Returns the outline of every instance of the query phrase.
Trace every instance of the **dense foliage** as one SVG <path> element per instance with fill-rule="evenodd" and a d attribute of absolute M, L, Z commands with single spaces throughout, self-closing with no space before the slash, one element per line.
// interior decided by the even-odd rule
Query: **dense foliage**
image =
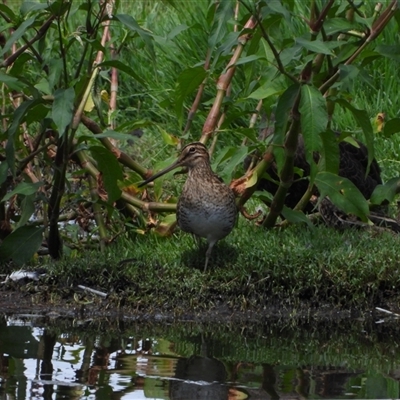
<path fill-rule="evenodd" d="M 144 165 L 160 168 L 175 158 L 175 146 L 192 140 L 211 141 L 211 152 L 216 154 L 213 163 L 226 181 L 236 178 L 233 184 L 241 208 L 254 193 L 258 181 L 274 158 L 279 169 L 279 188 L 263 225 L 273 227 L 283 208 L 283 201 L 293 179 L 293 160 L 300 132 L 304 137 L 306 157 L 311 167 L 308 196 L 315 184 L 322 196 L 327 195 L 345 211 L 368 221 L 369 203 L 351 182 L 338 176 L 338 143 L 358 135 L 367 146 L 370 164 L 374 156 L 374 129 L 370 119 L 379 111 L 384 111 L 388 117 L 379 137 L 387 161 L 398 154 L 396 133 L 400 131 L 398 86 L 388 75 L 397 72 L 395 63 L 399 61 L 398 2 L 394 0 L 382 4 L 335 0 L 312 0 L 308 3 L 288 1 L 258 1 L 184 2 L 142 2 L 133 9 L 126 9 L 128 2 L 56 0 L 52 2 L 23 2 L 18 9 L 0 4 L 1 37 L 0 79 L 2 90 L 0 139 L 3 145 L 0 151 L 0 258 L 21 264 L 29 260 L 45 239 L 50 255 L 58 259 L 66 249 L 100 243 L 101 248 L 128 228 L 140 231 L 149 226 L 145 212 L 174 212 L 175 200 L 162 201 L 174 189 L 156 182 L 154 193 L 157 203 L 136 185 L 151 173 Z M 386 184 L 377 187 L 370 202 L 393 201 L 399 186 L 395 170 L 389 162 Z M 395 94 L 385 110 L 372 108 L 366 94 L 376 95 L 373 89 L 378 78 L 385 87 L 378 93 Z M 256 150 L 263 154 L 260 162 L 244 175 L 242 164 L 247 155 Z M 257 131 L 266 127 L 266 121 L 272 121 L 274 135 L 260 142 Z M 301 210 L 305 198 L 295 212 L 285 215 L 291 221 L 305 221 Z M 161 233 L 169 232 L 174 220 L 168 216 L 157 228 Z M 331 133 L 338 128 L 343 130 L 339 138 Z M 318 163 L 313 158 L 314 151 L 321 153 Z"/>

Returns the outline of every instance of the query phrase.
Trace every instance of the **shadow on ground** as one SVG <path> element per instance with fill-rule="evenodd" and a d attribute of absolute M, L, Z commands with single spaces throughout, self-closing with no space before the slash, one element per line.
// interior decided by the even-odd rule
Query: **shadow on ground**
<path fill-rule="evenodd" d="M 238 255 L 237 248 L 225 242 L 220 242 L 214 246 L 207 270 L 212 270 L 216 268 L 223 268 L 236 262 Z M 182 252 L 182 262 L 185 266 L 203 271 L 205 263 L 205 256 L 208 246 L 206 241 L 201 241 L 200 246 L 195 243 L 190 248 L 186 249 Z"/>

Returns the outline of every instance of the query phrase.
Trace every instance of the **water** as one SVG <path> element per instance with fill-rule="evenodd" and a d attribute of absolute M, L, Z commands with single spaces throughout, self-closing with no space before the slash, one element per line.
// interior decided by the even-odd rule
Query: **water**
<path fill-rule="evenodd" d="M 268 320 L 253 326 L 238 323 L 210 325 L 191 322 L 168 324 L 135 323 L 131 321 L 90 321 L 0 316 L 0 399 L 216 399 L 317 399 L 327 398 L 344 399 L 400 398 L 400 321 L 352 320 L 294 322 L 290 321 Z"/>

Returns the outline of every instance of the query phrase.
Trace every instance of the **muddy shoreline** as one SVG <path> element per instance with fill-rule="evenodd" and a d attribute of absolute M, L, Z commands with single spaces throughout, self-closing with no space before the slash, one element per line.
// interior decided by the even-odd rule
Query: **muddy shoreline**
<path fill-rule="evenodd" d="M 188 322 L 192 321 L 210 323 L 226 323 L 237 322 L 255 324 L 271 319 L 277 319 L 297 321 L 311 320 L 330 321 L 345 319 L 356 319 L 388 317 L 373 306 L 361 309 L 357 308 L 348 309 L 333 307 L 327 304 L 323 304 L 316 307 L 304 302 L 296 307 L 292 307 L 278 302 L 265 306 L 261 309 L 249 309 L 244 311 L 239 309 L 229 308 L 226 304 L 222 303 L 208 310 L 195 311 L 185 310 L 158 309 L 146 310 L 130 305 L 117 306 L 114 302 L 107 299 L 95 299 L 91 302 L 81 303 L 75 299 L 44 301 L 42 295 L 28 293 L 20 290 L 3 288 L 0 292 L 0 314 L 45 317 L 53 319 L 62 318 L 85 319 L 122 319 L 127 320 L 159 323 L 166 322 Z M 398 301 L 378 306 L 388 310 L 398 313 Z"/>

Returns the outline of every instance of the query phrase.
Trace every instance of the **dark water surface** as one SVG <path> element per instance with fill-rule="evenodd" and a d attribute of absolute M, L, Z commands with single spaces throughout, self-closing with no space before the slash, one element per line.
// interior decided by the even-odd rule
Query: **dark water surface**
<path fill-rule="evenodd" d="M 255 326 L 237 323 L 206 325 L 194 322 L 176 323 L 135 323 L 129 320 L 107 321 L 32 318 L 27 316 L 5 316 L 0 314 L 0 399 L 214 399 L 327 399 L 367 399 L 400 398 L 400 320 L 379 320 L 373 317 L 367 320 L 343 319 L 332 321 L 300 321 L 265 320 Z"/>

